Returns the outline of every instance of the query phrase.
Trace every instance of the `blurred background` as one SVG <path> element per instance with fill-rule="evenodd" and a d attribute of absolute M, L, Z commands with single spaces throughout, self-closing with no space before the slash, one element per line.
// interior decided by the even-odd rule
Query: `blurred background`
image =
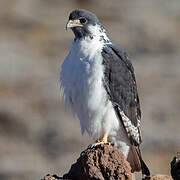
<path fill-rule="evenodd" d="M 77 158 L 82 150 L 84 150 L 89 144 L 93 142 L 87 135 L 81 136 L 79 121 L 73 118 L 71 112 L 64 108 L 64 104 L 60 97 L 60 89 L 59 76 L 60 66 L 67 54 L 73 38 L 74 37 L 71 31 L 65 32 L 65 26 L 70 12 L 76 8 L 83 8 L 94 12 L 99 18 L 103 24 L 113 42 L 123 49 L 127 50 L 135 68 L 142 111 L 142 126 L 143 142 L 142 147 L 143 155 L 153 174 L 158 173 L 162 173 L 169 174 L 169 163 L 174 155 L 180 148 L 180 123 L 179 119 L 180 115 L 180 4 L 179 0 L 175 0 L 171 1 L 167 0 L 146 1 L 142 0 L 110 0 L 70 0 L 1 0 L 0 3 L 0 180 L 25 180 L 40 179 L 48 173 L 62 175 L 69 170 L 70 166 Z"/>

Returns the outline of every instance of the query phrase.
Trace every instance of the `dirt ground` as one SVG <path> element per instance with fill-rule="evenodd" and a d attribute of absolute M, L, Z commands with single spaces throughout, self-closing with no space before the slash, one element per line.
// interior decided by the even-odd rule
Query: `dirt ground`
<path fill-rule="evenodd" d="M 73 9 L 82 8 L 92 11 L 98 16 L 106 29 L 111 40 L 120 47 L 128 51 L 129 55 L 132 60 L 135 69 L 143 117 L 142 118 L 142 130 L 143 140 L 142 149 L 144 158 L 153 173 L 161 173 L 169 174 L 169 163 L 176 151 L 180 151 L 180 94 L 180 4 L 179 0 L 170 1 L 166 0 L 146 1 L 142 0 L 110 0 L 24 0 L 1 0 L 0 3 L 0 180 L 9 180 L 40 179 L 48 173 L 53 174 L 64 174 L 79 155 L 80 152 L 93 142 L 87 135 L 81 136 L 79 121 L 73 117 L 70 111 L 65 109 L 63 100 L 60 97 L 60 87 L 59 78 L 60 66 L 67 54 L 73 38 L 72 31 L 65 31 L 65 27 L 69 14 Z"/>

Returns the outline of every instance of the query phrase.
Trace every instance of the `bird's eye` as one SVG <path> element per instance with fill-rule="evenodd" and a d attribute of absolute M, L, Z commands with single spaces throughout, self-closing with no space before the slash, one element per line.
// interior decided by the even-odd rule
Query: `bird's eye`
<path fill-rule="evenodd" d="M 79 19 L 81 24 L 86 24 L 87 23 L 87 19 L 85 18 L 81 18 Z"/>

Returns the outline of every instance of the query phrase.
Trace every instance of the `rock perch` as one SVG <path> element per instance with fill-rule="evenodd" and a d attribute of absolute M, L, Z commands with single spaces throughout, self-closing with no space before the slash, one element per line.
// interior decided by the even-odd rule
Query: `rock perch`
<path fill-rule="evenodd" d="M 48 175 L 42 180 L 55 180 L 59 179 L 76 180 L 132 180 L 133 176 L 131 172 L 131 168 L 124 155 L 115 147 L 108 145 L 99 145 L 92 148 L 89 148 L 82 152 L 80 156 L 77 160 L 77 162 L 72 165 L 68 173 L 63 175 L 63 177 L 58 177 L 57 175 L 53 175 L 53 176 Z"/>

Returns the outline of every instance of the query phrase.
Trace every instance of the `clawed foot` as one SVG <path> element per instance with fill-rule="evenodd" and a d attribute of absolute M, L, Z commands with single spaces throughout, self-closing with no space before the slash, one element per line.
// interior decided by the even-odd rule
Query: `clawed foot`
<path fill-rule="evenodd" d="M 97 142 L 92 144 L 91 144 L 87 147 L 89 148 L 93 148 L 99 145 L 111 145 L 111 143 L 109 142 Z"/>
<path fill-rule="evenodd" d="M 83 156 L 85 154 L 87 154 L 85 153 L 89 150 L 88 149 L 92 149 L 99 145 L 113 145 L 109 142 L 99 142 L 99 141 L 95 143 L 89 145 L 88 148 L 82 152 L 81 152 L 80 156 Z"/>
<path fill-rule="evenodd" d="M 82 156 L 86 153 L 88 149 L 91 149 L 99 145 L 112 145 L 113 147 L 114 143 L 110 142 L 108 142 L 108 135 L 106 132 L 102 137 L 97 140 L 96 143 L 90 144 L 86 150 L 81 153 L 81 157 Z"/>
<path fill-rule="evenodd" d="M 109 143 L 108 140 L 108 135 L 106 132 L 101 138 L 96 141 L 96 143 L 89 145 L 88 148 L 94 148 L 94 147 L 102 144 L 103 145 L 111 145 L 110 141 Z"/>

